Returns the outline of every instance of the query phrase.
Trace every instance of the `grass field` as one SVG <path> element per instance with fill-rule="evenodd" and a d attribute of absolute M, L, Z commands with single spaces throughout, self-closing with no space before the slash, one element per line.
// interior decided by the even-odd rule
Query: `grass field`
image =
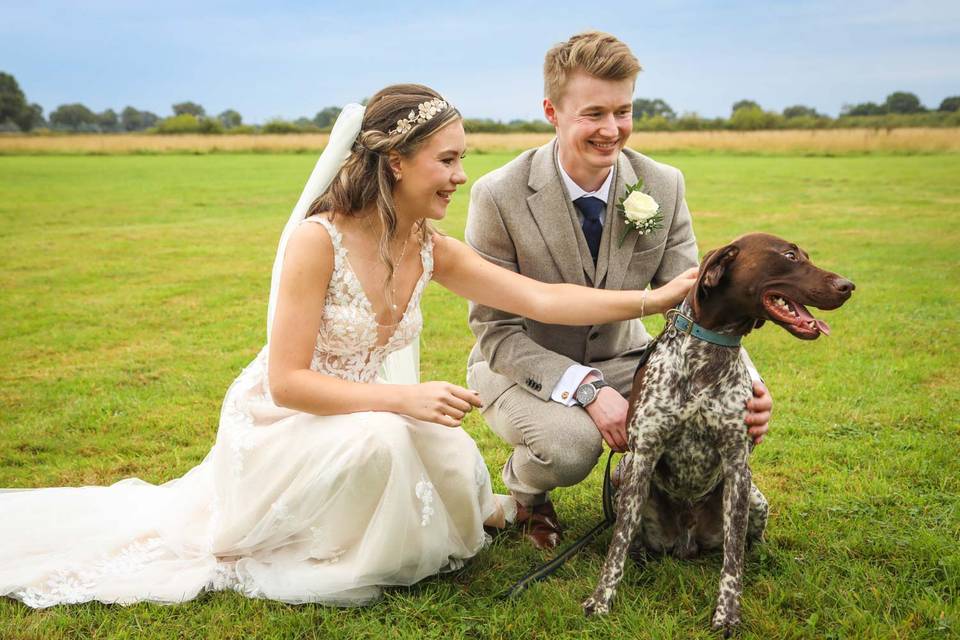
<path fill-rule="evenodd" d="M 960 343 L 960 155 L 781 157 L 686 153 L 654 156 L 683 169 L 702 252 L 751 229 L 773 232 L 800 243 L 820 265 L 854 279 L 858 290 L 845 308 L 826 314 L 834 336 L 806 344 L 769 325 L 745 342 L 776 400 L 770 435 L 752 458 L 755 480 L 773 507 L 766 541 L 748 554 L 743 606 L 745 638 L 947 638 L 960 636 L 960 384 L 956 378 Z M 315 158 L 305 155 L 231 154 L 80 157 L 0 157 L 0 487 L 106 484 L 131 475 L 156 483 L 180 475 L 200 461 L 214 440 L 222 393 L 262 345 L 270 269 L 278 235 Z M 11 600 L 0 600 L 0 638 L 362 638 L 639 638 L 706 638 L 721 566 L 716 554 L 689 562 L 659 559 L 628 568 L 612 616 L 598 620 L 584 620 L 578 604 L 592 590 L 605 550 L 605 535 L 554 576 L 512 603 L 494 597 L 512 581 L 545 558 L 515 537 L 505 536 L 458 573 L 388 592 L 382 602 L 361 610 L 282 605 L 219 592 L 173 607 L 81 605 L 34 612 Z M 424 302 L 423 377 L 463 383 L 465 359 L 471 343 L 464 302 L 432 284 Z M 599 520 L 600 469 L 589 480 L 554 496 L 572 539 Z M 509 452 L 474 414 L 464 424 L 478 441 L 500 489 L 498 469 Z M 466 166 L 472 179 L 507 161 L 511 155 L 469 155 Z M 442 227 L 461 236 L 468 197 L 462 190 Z"/>
<path fill-rule="evenodd" d="M 771 130 L 742 132 L 734 131 L 638 132 L 631 135 L 630 146 L 650 152 L 691 151 L 699 152 L 826 155 L 888 153 L 907 154 L 960 152 L 960 128 L 899 128 L 890 129 Z M 0 155 L 76 154 L 81 155 L 193 153 L 315 153 L 326 144 L 328 136 L 324 134 L 162 135 L 133 134 L 113 135 L 91 134 L 62 135 L 0 135 Z M 469 149 L 487 153 L 514 152 L 544 144 L 553 134 L 535 133 L 493 134 L 468 134 Z"/>

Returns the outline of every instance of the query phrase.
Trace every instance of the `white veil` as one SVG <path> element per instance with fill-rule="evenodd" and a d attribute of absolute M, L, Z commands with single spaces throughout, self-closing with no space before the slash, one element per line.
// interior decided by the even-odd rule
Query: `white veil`
<path fill-rule="evenodd" d="M 344 107 L 332 129 L 328 143 L 318 160 L 282 232 L 272 271 L 267 322 L 267 340 L 269 344 L 273 321 L 275 315 L 284 255 L 288 241 L 296 228 L 305 218 L 310 206 L 329 186 L 349 156 L 360 131 L 365 108 L 358 104 L 351 103 Z M 386 383 L 401 384 L 416 384 L 419 380 L 419 338 L 416 338 L 410 345 L 389 355 L 381 369 L 381 376 Z"/>

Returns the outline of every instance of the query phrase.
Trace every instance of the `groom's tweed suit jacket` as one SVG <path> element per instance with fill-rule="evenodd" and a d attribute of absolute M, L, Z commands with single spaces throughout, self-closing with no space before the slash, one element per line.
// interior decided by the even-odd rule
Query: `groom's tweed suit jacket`
<path fill-rule="evenodd" d="M 483 176 L 472 186 L 465 241 L 490 262 L 547 283 L 569 283 L 613 289 L 639 289 L 660 286 L 697 262 L 697 249 L 680 171 L 628 149 L 619 154 L 607 209 L 598 260 L 594 266 L 575 210 L 559 174 L 555 140 L 542 147 L 527 151 L 506 165 Z M 493 375 L 478 376 L 476 383 L 484 406 L 488 406 L 515 383 L 546 402 L 566 368 L 575 363 L 596 367 L 604 373 L 605 379 L 621 391 L 630 383 L 638 352 L 650 338 L 639 320 L 585 327 L 571 327 L 541 323 L 471 303 L 468 321 L 477 341 L 469 357 L 468 368 L 485 361 Z M 631 231 L 621 246 L 617 246 L 626 226 L 616 207 L 627 186 L 641 178 L 646 191 L 659 203 L 664 220 L 662 229 L 641 236 Z"/>

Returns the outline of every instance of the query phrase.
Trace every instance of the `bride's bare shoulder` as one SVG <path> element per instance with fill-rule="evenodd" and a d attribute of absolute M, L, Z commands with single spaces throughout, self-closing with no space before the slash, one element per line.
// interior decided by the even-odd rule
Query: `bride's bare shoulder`
<path fill-rule="evenodd" d="M 332 272 L 334 265 L 334 246 L 331 231 L 315 216 L 311 216 L 298 226 L 291 235 L 284 256 L 284 270 L 288 269 L 292 266 L 296 266 L 298 271 L 305 272 L 313 275 L 324 274 L 328 276 Z"/>

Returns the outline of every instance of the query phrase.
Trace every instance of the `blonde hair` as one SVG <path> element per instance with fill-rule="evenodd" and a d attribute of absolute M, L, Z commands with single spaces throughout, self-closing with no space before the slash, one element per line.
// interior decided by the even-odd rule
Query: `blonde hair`
<path fill-rule="evenodd" d="M 558 43 L 546 53 L 544 64 L 544 95 L 555 103 L 559 103 L 570 77 L 577 72 L 581 71 L 603 80 L 635 80 L 642 67 L 627 45 L 610 34 L 597 31 L 587 31 L 573 36 L 565 42 Z"/>
<path fill-rule="evenodd" d="M 396 236 L 397 216 L 393 195 L 396 180 L 390 164 L 390 152 L 396 152 L 405 158 L 414 154 L 427 139 L 449 123 L 462 117 L 457 109 L 449 105 L 426 121 L 415 125 L 401 133 L 393 133 L 399 120 L 407 118 L 411 112 L 417 113 L 419 105 L 441 97 L 436 91 L 420 84 L 396 84 L 381 89 L 368 101 L 358 137 L 351 154 L 326 191 L 313 202 L 307 216 L 328 211 L 331 218 L 341 215 L 354 217 L 360 211 L 375 203 L 375 210 L 384 233 L 379 238 L 379 256 L 388 269 L 388 277 L 384 286 L 389 301 L 390 284 L 394 275 L 395 268 L 390 255 L 390 241 Z M 421 241 L 426 241 L 429 235 L 438 231 L 424 221 L 420 229 Z"/>

